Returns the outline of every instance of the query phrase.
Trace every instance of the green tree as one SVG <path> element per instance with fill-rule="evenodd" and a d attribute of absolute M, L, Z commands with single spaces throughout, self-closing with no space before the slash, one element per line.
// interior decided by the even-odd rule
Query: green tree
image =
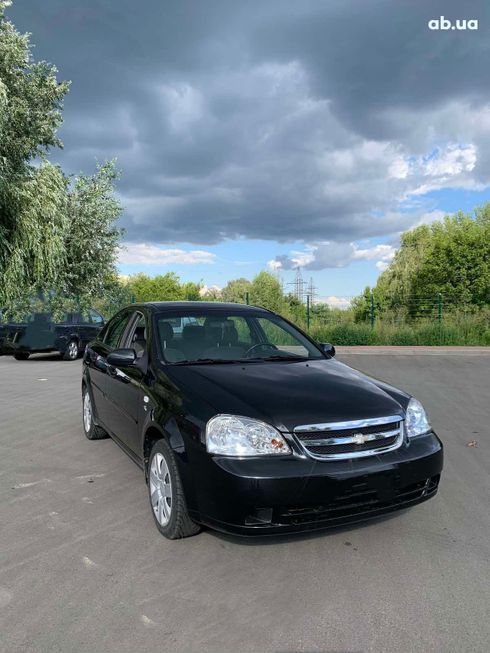
<path fill-rule="evenodd" d="M 197 301 L 201 299 L 200 293 L 202 285 L 194 282 L 188 282 L 183 284 L 181 288 L 181 294 L 183 299 L 187 301 Z"/>
<path fill-rule="evenodd" d="M 129 285 L 125 280 L 121 278 L 115 273 L 109 275 L 105 278 L 103 283 L 104 287 L 104 292 L 99 296 L 91 300 L 91 306 L 97 310 L 107 319 L 119 310 L 133 301 L 133 299 Z"/>
<path fill-rule="evenodd" d="M 222 290 L 222 300 L 226 302 L 239 303 L 246 303 L 246 294 L 251 292 L 252 285 L 250 281 L 244 278 L 237 278 L 239 279 L 230 280 Z"/>
<path fill-rule="evenodd" d="M 400 247 L 388 269 L 381 274 L 373 291 L 377 311 L 390 310 L 413 317 L 434 313 L 436 299 L 440 293 L 446 305 L 486 306 L 490 304 L 490 203 L 476 209 L 473 216 L 461 212 L 445 217 L 443 221 L 421 226 L 402 234 Z M 371 289 L 366 289 L 364 296 L 354 302 L 355 311 L 360 315 L 367 305 L 367 295 Z"/>
<path fill-rule="evenodd" d="M 56 284 L 56 272 L 63 258 L 66 196 L 66 180 L 59 169 L 45 161 L 45 154 L 50 147 L 62 145 L 55 133 L 62 120 L 61 112 L 63 99 L 68 89 L 68 82 L 57 83 L 55 68 L 45 62 L 34 63 L 31 56 L 29 37 L 19 33 L 5 17 L 5 10 L 11 3 L 5 0 L 0 0 L 0 269 L 0 304 L 7 305 L 31 292 L 35 288 Z M 33 162 L 37 158 L 42 162 L 34 167 Z"/>
<path fill-rule="evenodd" d="M 75 181 L 68 194 L 67 213 L 68 219 L 65 234 L 65 264 L 63 270 L 63 290 L 70 295 L 89 301 L 104 292 L 106 280 L 116 274 L 116 259 L 122 232 L 116 225 L 122 210 L 121 206 L 115 195 L 114 184 L 118 176 L 114 161 L 99 166 L 93 176 L 80 175 Z"/>
<path fill-rule="evenodd" d="M 286 316 L 294 322 L 298 324 L 303 324 L 306 319 L 306 308 L 305 304 L 300 301 L 293 293 L 288 293 L 284 298 L 286 309 Z"/>
<path fill-rule="evenodd" d="M 251 287 L 251 303 L 268 309 L 277 312 L 281 312 L 284 308 L 284 297 L 281 285 L 274 275 L 266 271 L 262 271 L 253 279 Z"/>
<path fill-rule="evenodd" d="M 179 278 L 175 273 L 171 272 L 162 275 L 151 277 L 143 273 L 131 276 L 128 282 L 128 286 L 131 294 L 135 301 L 139 302 L 162 301 L 172 301 L 184 299 L 183 292 Z"/>
<path fill-rule="evenodd" d="M 116 272 L 116 258 L 123 231 L 115 226 L 123 209 L 115 196 L 114 183 L 118 176 L 114 162 L 112 161 L 98 167 L 94 175 L 79 175 L 68 194 L 67 221 L 64 244 L 64 253 L 65 263 L 63 275 L 63 288 L 68 294 L 80 297 L 86 297 L 88 301 L 103 292 L 106 280 Z"/>

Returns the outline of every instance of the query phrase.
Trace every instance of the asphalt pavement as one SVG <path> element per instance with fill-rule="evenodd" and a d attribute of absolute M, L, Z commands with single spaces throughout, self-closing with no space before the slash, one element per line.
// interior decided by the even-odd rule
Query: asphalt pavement
<path fill-rule="evenodd" d="M 89 442 L 82 433 L 80 390 L 81 364 L 39 356 L 23 362 L 0 356 L 0 652 L 13 653 L 20 651 L 52 652 L 248 651 L 394 651 L 487 652 L 490 648 L 490 359 L 489 350 L 441 352 L 437 355 L 410 351 L 359 352 L 351 348 L 338 353 L 342 361 L 401 387 L 421 399 L 445 445 L 445 468 L 437 497 L 419 506 L 366 524 L 316 534 L 252 540 L 230 537 L 207 531 L 187 540 L 167 541 L 154 528 L 142 472 L 111 440 Z"/>

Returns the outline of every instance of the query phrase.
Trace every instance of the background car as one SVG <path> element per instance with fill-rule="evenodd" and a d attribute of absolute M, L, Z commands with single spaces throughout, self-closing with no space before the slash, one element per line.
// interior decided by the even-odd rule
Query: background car
<path fill-rule="evenodd" d="M 0 352 L 5 355 L 12 355 L 18 360 L 27 360 L 32 353 L 39 353 L 58 352 L 66 360 L 76 360 L 84 350 L 88 342 L 95 338 L 105 323 L 104 318 L 96 311 L 92 309 L 66 313 L 58 320 L 53 320 L 52 314 L 48 312 L 35 312 L 28 315 L 22 322 L 11 322 L 1 325 L 0 336 Z"/>

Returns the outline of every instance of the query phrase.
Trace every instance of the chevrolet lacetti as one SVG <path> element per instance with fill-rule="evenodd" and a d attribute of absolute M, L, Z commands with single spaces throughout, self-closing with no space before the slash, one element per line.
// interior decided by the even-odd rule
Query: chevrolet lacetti
<path fill-rule="evenodd" d="M 197 302 L 162 302 L 128 306 L 113 317 L 85 351 L 82 383 L 84 432 L 91 441 L 109 436 L 144 470 L 152 515 L 161 534 L 172 539 L 196 534 L 203 525 L 244 536 L 317 529 L 356 522 L 423 502 L 436 494 L 443 464 L 443 449 L 420 402 L 397 388 L 363 374 L 336 360 L 333 345 L 319 344 L 279 315 L 261 308 L 236 304 Z"/>

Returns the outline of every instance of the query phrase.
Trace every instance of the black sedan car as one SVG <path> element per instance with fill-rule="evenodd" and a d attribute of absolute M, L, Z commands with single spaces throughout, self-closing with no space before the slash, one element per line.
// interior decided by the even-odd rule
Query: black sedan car
<path fill-rule="evenodd" d="M 335 360 L 332 345 L 320 345 L 280 316 L 261 308 L 234 304 L 186 302 L 133 305 L 115 315 L 85 352 L 82 383 L 84 432 L 90 440 L 110 435 L 145 472 L 151 509 L 158 530 L 171 540 L 197 533 L 202 525 L 241 535 L 265 534 L 316 529 L 358 521 L 425 501 L 436 494 L 443 463 L 443 449 L 419 401 L 394 387 L 364 375 Z"/>
<path fill-rule="evenodd" d="M 87 343 L 95 338 L 100 331 L 104 324 L 104 319 L 98 312 L 92 309 L 79 312 L 67 312 L 58 319 L 54 319 L 50 312 L 35 312 L 26 316 L 25 320 L 0 324 L 0 353 L 13 356 L 18 360 L 27 360 L 31 354 L 55 352 L 60 354 L 64 360 L 76 360 L 84 350 Z"/>

